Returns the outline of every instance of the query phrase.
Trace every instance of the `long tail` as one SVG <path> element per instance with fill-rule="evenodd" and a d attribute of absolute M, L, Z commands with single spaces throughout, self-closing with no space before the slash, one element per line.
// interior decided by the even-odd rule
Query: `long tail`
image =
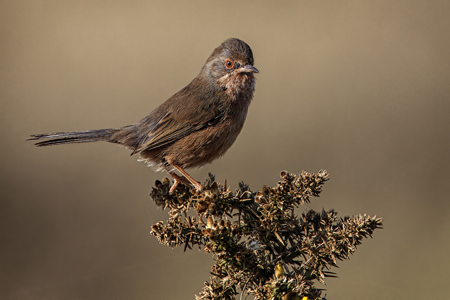
<path fill-rule="evenodd" d="M 35 145 L 39 147 L 57 145 L 77 143 L 95 142 L 98 141 L 119 142 L 115 140 L 111 140 L 112 135 L 122 129 L 101 129 L 99 130 L 80 131 L 64 132 L 59 132 L 55 133 L 43 134 L 31 135 L 31 138 L 27 140 L 47 140 L 36 143 Z"/>

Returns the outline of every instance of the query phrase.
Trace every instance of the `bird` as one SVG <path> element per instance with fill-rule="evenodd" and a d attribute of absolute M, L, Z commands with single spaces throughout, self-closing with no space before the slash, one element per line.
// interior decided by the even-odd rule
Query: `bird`
<path fill-rule="evenodd" d="M 166 170 L 173 178 L 174 182 L 170 189 L 170 193 L 174 192 L 179 183 L 192 184 L 197 190 L 202 191 L 202 185 L 188 174 L 185 169 L 197 168 L 209 163 L 222 156 L 232 146 L 243 127 L 250 104 L 253 98 L 255 87 L 255 74 L 260 72 L 254 66 L 253 52 L 248 44 L 238 38 L 229 38 L 217 47 L 208 58 L 199 73 L 190 83 L 136 123 L 118 128 L 48 133 L 31 135 L 28 140 L 43 140 L 34 144 L 38 147 L 78 143 L 104 141 L 121 145 L 132 151 L 131 155 L 138 155 L 144 161 L 157 170 Z M 177 170 L 181 175 L 176 174 Z"/>

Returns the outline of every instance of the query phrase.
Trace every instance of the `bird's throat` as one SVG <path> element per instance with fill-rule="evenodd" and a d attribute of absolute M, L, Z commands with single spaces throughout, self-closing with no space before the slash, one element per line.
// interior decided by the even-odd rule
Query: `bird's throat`
<path fill-rule="evenodd" d="M 255 78 L 252 73 L 230 73 L 223 76 L 218 79 L 218 83 L 233 100 L 237 100 L 238 98 L 242 98 L 250 99 L 252 98 L 255 86 Z"/>

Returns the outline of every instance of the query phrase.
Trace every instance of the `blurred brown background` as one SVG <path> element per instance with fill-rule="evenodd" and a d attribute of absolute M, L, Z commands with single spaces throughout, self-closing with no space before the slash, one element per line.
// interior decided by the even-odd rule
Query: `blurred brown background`
<path fill-rule="evenodd" d="M 306 207 L 336 209 L 341 216 L 365 213 L 383 217 L 385 228 L 363 243 L 351 260 L 339 263 L 338 279 L 328 279 L 325 289 L 329 299 L 446 299 L 450 291 L 448 281 L 450 238 L 449 169 L 450 89 L 450 1 L 300 1 L 293 3 L 261 1 L 155 3 L 150 1 L 0 1 L 0 130 L 1 134 L 0 209 L 0 299 L 193 299 L 208 278 L 212 258 L 201 251 L 169 250 L 149 234 L 151 225 L 166 218 L 167 213 L 155 207 L 148 195 L 155 180 L 167 175 L 152 171 L 121 147 L 104 143 L 37 148 L 25 140 L 29 134 L 117 127 L 135 122 L 195 78 L 211 51 L 230 36 L 242 39 L 252 47 L 258 70 L 256 92 L 244 129 L 235 144 L 223 158 L 206 167 L 189 172 L 199 181 L 212 171 L 222 183 L 226 178 L 235 190 L 242 179 L 255 190 L 266 184 L 275 185 L 283 168 L 291 172 L 329 170 L 331 177 L 320 199 Z"/>

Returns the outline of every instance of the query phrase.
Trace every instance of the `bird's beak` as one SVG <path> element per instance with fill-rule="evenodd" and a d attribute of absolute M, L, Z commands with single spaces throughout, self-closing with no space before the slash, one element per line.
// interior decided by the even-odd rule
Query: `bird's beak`
<path fill-rule="evenodd" d="M 251 65 L 246 65 L 238 69 L 235 70 L 239 73 L 243 72 L 254 73 L 259 73 L 259 72 L 256 68 Z"/>

